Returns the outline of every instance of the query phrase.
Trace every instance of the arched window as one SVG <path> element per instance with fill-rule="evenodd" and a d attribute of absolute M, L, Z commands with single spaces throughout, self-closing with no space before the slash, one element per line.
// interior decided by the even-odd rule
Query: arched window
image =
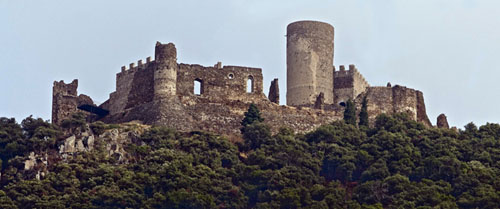
<path fill-rule="evenodd" d="M 193 90 L 194 95 L 199 95 L 203 94 L 203 82 L 202 80 L 197 78 L 197 79 L 194 80 L 194 92 Z"/>
<path fill-rule="evenodd" d="M 253 85 L 254 87 L 253 82 L 253 78 L 250 74 L 250 76 L 248 76 L 246 87 L 247 88 L 246 92 L 249 93 L 253 93 L 254 90 Z"/>

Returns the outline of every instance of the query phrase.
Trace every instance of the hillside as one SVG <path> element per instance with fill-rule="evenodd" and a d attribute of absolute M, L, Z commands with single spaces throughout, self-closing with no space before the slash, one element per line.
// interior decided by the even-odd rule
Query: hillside
<path fill-rule="evenodd" d="M 164 127 L 154 127 L 133 123 L 113 125 L 100 123 L 87 124 L 79 114 L 56 127 L 42 119 L 26 118 L 19 124 L 14 119 L 0 118 L 0 155 L 2 163 L 0 185 L 0 208 L 282 208 L 497 208 L 500 201 L 500 124 L 488 124 L 477 127 L 471 122 L 462 130 L 456 131 L 448 129 L 428 128 L 402 114 L 377 116 L 374 128 L 358 127 L 339 121 L 326 125 L 306 134 L 294 134 L 292 129 L 283 128 L 273 136 L 269 127 L 261 123 L 257 112 L 242 123 L 243 140 L 232 143 L 225 137 L 203 132 L 180 132 Z"/>

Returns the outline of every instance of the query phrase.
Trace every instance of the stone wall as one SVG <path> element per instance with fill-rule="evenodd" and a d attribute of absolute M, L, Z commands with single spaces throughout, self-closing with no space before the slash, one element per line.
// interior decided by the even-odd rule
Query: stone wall
<path fill-rule="evenodd" d="M 398 113 L 403 112 L 408 114 L 411 119 L 421 122 L 428 126 L 432 126 L 425 111 L 425 105 L 423 102 L 423 94 L 419 91 L 402 86 L 396 85 L 393 87 L 368 87 L 365 93 L 359 95 L 355 101 L 359 110 L 363 97 L 367 97 L 367 109 L 370 122 L 373 123 L 378 115 L 383 113 L 388 114 Z"/>
<path fill-rule="evenodd" d="M 77 94 L 78 80 L 74 79 L 71 83 L 65 84 L 62 80 L 58 82 L 54 80 L 53 87 L 52 112 L 52 123 L 56 124 L 60 124 L 63 120 L 71 116 L 75 112 L 77 111 Z"/>
<path fill-rule="evenodd" d="M 137 67 L 134 62 L 130 64 L 128 69 L 124 66 L 122 67 L 122 71 L 116 74 L 116 91 L 110 94 L 110 99 L 104 103 L 101 107 L 110 111 L 110 114 L 118 113 L 139 104 L 152 101 L 153 97 L 153 71 L 156 66 L 154 62 L 148 56 L 146 64 L 139 60 Z"/>
<path fill-rule="evenodd" d="M 271 80 L 271 84 L 269 89 L 268 98 L 271 102 L 278 104 L 280 104 L 280 100 L 279 87 L 278 79 L 276 77 L 272 82 Z"/>
<path fill-rule="evenodd" d="M 222 103 L 214 103 L 208 102 L 202 98 L 190 96 L 181 96 L 151 102 L 128 110 L 121 114 L 104 118 L 104 122 L 125 122 L 135 120 L 140 120 L 147 124 L 164 125 L 182 131 L 204 130 L 230 136 L 236 136 L 240 135 L 240 123 L 251 102 L 246 102 L 239 100 L 228 100 Z M 325 111 L 308 108 L 298 108 L 287 106 L 281 106 L 266 100 L 254 101 L 257 105 L 261 112 L 266 124 L 270 125 L 272 132 L 276 133 L 280 127 L 287 127 L 291 128 L 298 133 L 302 133 L 313 130 L 322 124 L 326 124 L 342 118 L 341 111 Z"/>
<path fill-rule="evenodd" d="M 292 98 L 292 106 L 279 106 L 279 91 L 277 78 L 271 84 L 269 98 L 264 95 L 262 69 L 239 66 L 223 66 L 221 62 L 209 67 L 193 64 L 180 64 L 176 62 L 176 50 L 174 45 L 157 43 L 155 49 L 155 60 L 148 59 L 144 62 L 130 63 L 128 70 L 125 66 L 116 76 L 116 89 L 100 107 L 109 110 L 110 114 L 99 120 L 110 123 L 122 123 L 136 120 L 146 124 L 164 125 L 183 131 L 203 130 L 231 136 L 239 136 L 240 122 L 251 103 L 255 103 L 275 134 L 281 127 L 288 127 L 299 133 L 310 131 L 321 125 L 342 119 L 344 108 L 333 102 L 334 91 L 336 96 L 336 101 L 342 101 L 348 98 L 354 98 L 359 110 L 362 98 L 366 96 L 368 103 L 368 116 L 373 125 L 376 116 L 383 113 L 407 112 L 412 119 L 431 125 L 426 114 L 422 92 L 397 85 L 393 87 L 371 87 L 352 64 L 347 72 L 343 66 L 334 75 L 334 68 L 329 57 L 333 58 L 333 28 L 328 24 L 313 22 L 290 28 L 288 36 L 291 50 L 293 63 L 287 67 L 288 80 L 298 81 L 287 86 L 287 97 Z M 83 95 L 77 96 L 78 81 L 74 80 L 70 85 L 63 82 L 54 82 L 53 97 L 53 122 L 57 124 L 77 110 L 78 105 L 92 103 L 90 97 Z M 195 94 L 195 81 L 201 83 L 200 94 Z M 319 27 L 319 32 L 311 33 L 310 28 Z M 325 82 L 330 82 L 333 88 L 328 87 Z M 247 88 L 249 85 L 253 87 L 248 92 Z M 314 39 L 320 42 L 313 44 Z M 304 31 L 309 34 L 299 34 Z"/>
<path fill-rule="evenodd" d="M 263 93 L 263 78 L 261 69 L 248 67 L 234 66 L 224 66 L 220 69 L 213 67 L 205 67 L 200 65 L 178 64 L 177 81 L 177 91 L 176 95 L 181 96 L 196 96 L 207 100 L 211 102 L 222 102 L 228 100 L 240 100 L 244 101 L 258 99 L 265 99 L 265 95 Z M 194 95 L 194 82 L 197 81 L 201 83 L 201 95 Z M 247 92 L 247 83 L 249 83 L 253 86 L 251 92 Z"/>
<path fill-rule="evenodd" d="M 53 87 L 52 112 L 52 123 L 60 125 L 63 120 L 71 117 L 71 115 L 77 112 L 82 112 L 77 107 L 81 105 L 88 104 L 92 105 L 94 104 L 92 100 L 89 96 L 82 94 L 78 95 L 77 92 L 78 84 L 78 80 L 74 79 L 71 83 L 65 84 L 62 80 L 58 82 L 54 80 Z"/>
<path fill-rule="evenodd" d="M 339 71 L 334 71 L 334 87 L 335 103 L 338 104 L 342 102 L 346 102 L 349 99 L 355 99 L 357 96 L 366 91 L 369 86 L 368 82 L 365 79 L 355 66 L 356 65 L 349 65 L 349 70 L 346 71 L 344 66 L 342 65 L 339 67 Z"/>

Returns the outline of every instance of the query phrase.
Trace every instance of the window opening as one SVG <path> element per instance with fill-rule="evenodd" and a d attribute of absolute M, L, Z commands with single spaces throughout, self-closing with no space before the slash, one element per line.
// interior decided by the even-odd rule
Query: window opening
<path fill-rule="evenodd" d="M 248 93 L 252 93 L 253 91 L 253 77 L 251 76 L 249 76 L 247 80 L 247 88 L 246 92 Z"/>

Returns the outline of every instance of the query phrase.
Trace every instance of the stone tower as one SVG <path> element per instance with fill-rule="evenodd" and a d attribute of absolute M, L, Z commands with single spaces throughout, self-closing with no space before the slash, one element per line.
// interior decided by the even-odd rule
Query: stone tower
<path fill-rule="evenodd" d="M 55 124 L 60 125 L 63 120 L 69 118 L 73 113 L 77 112 L 77 96 L 78 80 L 74 79 L 71 83 L 65 84 L 62 80 L 58 82 L 54 80 L 53 88 L 52 111 L 52 123 Z"/>
<path fill-rule="evenodd" d="M 334 71 L 333 67 L 334 45 L 334 28 L 330 24 L 314 21 L 299 21 L 291 23 L 287 27 L 287 105 L 294 106 L 313 106 L 319 95 L 323 92 L 325 105 L 334 103 L 333 75 Z"/>
<path fill-rule="evenodd" d="M 155 48 L 155 57 L 156 67 L 154 71 L 154 99 L 160 99 L 170 97 L 176 94 L 177 70 L 178 70 L 177 61 L 177 54 L 175 46 L 173 43 L 163 44 L 157 41 Z"/>

